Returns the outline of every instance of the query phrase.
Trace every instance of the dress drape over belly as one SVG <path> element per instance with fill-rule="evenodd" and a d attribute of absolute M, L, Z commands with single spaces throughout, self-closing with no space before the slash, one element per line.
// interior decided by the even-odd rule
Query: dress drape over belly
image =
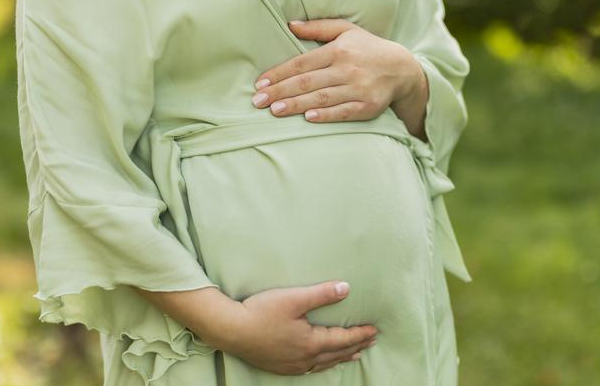
<path fill-rule="evenodd" d="M 81 323 L 101 333 L 106 385 L 350 385 L 455 385 L 457 364 L 452 317 L 443 270 L 470 281 L 441 196 L 454 188 L 447 175 L 450 156 L 468 118 L 461 90 L 470 66 L 444 25 L 442 0 L 184 0 L 172 2 L 147 0 L 17 0 L 18 95 L 22 145 L 30 195 L 28 222 L 35 261 L 42 322 Z M 430 91 L 425 125 L 429 143 L 412 136 L 390 108 L 370 121 L 310 123 L 301 115 L 278 117 L 251 104 L 255 78 L 263 71 L 322 44 L 297 39 L 287 27 L 287 20 L 340 17 L 405 46 L 415 55 L 427 75 Z M 344 301 L 306 314 L 313 323 L 327 325 L 376 324 L 380 330 L 377 345 L 365 351 L 360 361 L 343 363 L 327 371 L 301 376 L 281 376 L 261 371 L 228 354 L 216 350 L 134 292 L 130 285 L 154 291 L 186 290 L 214 286 L 238 301 L 268 288 L 314 284 L 329 279 L 349 280 L 352 292 Z"/>

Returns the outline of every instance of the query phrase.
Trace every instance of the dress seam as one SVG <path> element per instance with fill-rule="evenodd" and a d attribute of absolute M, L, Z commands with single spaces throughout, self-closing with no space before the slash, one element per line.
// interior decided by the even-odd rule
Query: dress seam
<path fill-rule="evenodd" d="M 438 386 L 439 374 L 438 351 L 439 346 L 435 307 L 436 300 L 434 282 L 435 278 L 434 245 L 435 226 L 433 208 L 429 189 L 421 173 L 417 174 L 424 194 L 425 206 L 425 213 L 427 232 L 427 243 L 428 285 L 428 297 L 429 303 L 428 312 L 430 315 L 430 323 L 433 324 L 431 340 L 429 347 L 433 347 L 434 352 L 431 357 L 432 365 L 430 376 L 430 380 L 429 384 L 432 386 Z M 418 171 L 420 169 L 417 164 Z"/>
<path fill-rule="evenodd" d="M 431 315 L 431 321 L 433 324 L 433 338 L 432 336 L 434 350 L 433 359 L 434 378 L 431 383 L 432 386 L 437 386 L 439 378 L 438 347 L 439 348 L 437 319 L 436 318 L 435 306 L 436 298 L 434 285 L 435 275 L 434 248 L 433 241 L 434 233 L 433 208 L 428 195 L 427 198 L 427 209 L 426 213 L 428 230 L 427 234 L 428 246 L 429 296 L 429 311 Z M 428 190 L 426 187 L 425 189 L 426 193 Z"/>

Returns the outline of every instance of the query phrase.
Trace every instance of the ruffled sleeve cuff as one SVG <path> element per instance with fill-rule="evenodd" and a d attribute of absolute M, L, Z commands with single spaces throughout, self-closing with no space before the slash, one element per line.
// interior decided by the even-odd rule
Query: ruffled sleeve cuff
<path fill-rule="evenodd" d="M 186 249 L 175 243 L 175 238 L 165 238 L 161 228 L 147 225 L 154 223 L 148 219 L 158 217 L 158 209 L 141 207 L 83 207 L 69 208 L 69 214 L 46 193 L 41 206 L 29 214 L 29 224 L 38 281 L 38 291 L 34 296 L 41 304 L 40 320 L 44 322 L 70 324 L 81 323 L 88 329 L 110 334 L 122 340 L 127 339 L 131 342 L 122 356 L 123 364 L 139 374 L 147 386 L 163 376 L 171 365 L 192 355 L 209 355 L 217 350 L 165 314 L 136 292 L 130 285 L 153 291 L 187 290 L 218 286 L 209 280 L 202 267 Z M 139 219 L 139 227 L 125 232 L 121 229 L 111 230 L 111 225 L 122 217 Z M 114 241 L 109 248 L 101 242 L 104 236 Z M 150 236 L 144 239 L 134 237 L 137 233 Z M 150 237 L 161 231 L 162 237 Z M 79 217 L 76 222 L 71 216 Z M 89 219 L 82 223 L 80 219 Z"/>

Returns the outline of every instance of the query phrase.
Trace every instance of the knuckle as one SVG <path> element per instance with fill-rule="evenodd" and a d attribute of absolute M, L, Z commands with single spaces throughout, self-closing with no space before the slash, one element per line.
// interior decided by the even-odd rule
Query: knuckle
<path fill-rule="evenodd" d="M 361 112 L 365 112 L 378 109 L 379 101 L 377 97 L 372 96 L 368 98 L 366 98 L 364 102 L 360 104 L 359 108 Z"/>
<path fill-rule="evenodd" d="M 344 107 L 340 109 L 340 115 L 341 119 L 346 120 L 348 120 L 350 117 L 352 113 L 352 109 L 349 107 Z"/>
<path fill-rule="evenodd" d="M 327 105 L 330 99 L 330 96 L 328 92 L 320 90 L 316 94 L 316 100 L 318 104 L 318 105 L 323 106 Z"/>
<path fill-rule="evenodd" d="M 357 79 L 361 79 L 363 78 L 361 72 L 362 72 L 361 68 L 355 65 L 348 65 L 345 70 L 346 71 L 346 75 L 350 78 Z"/>
<path fill-rule="evenodd" d="M 350 53 L 350 49 L 345 43 L 339 42 L 332 47 L 334 57 L 339 58 L 345 57 Z"/>
<path fill-rule="evenodd" d="M 347 346 L 352 344 L 353 342 L 353 334 L 349 330 L 344 328 L 340 328 L 339 332 L 340 333 L 336 335 L 336 344 L 340 346 Z"/>
<path fill-rule="evenodd" d="M 355 345 L 361 343 L 366 337 L 364 333 L 364 332 L 359 329 L 356 329 L 352 335 L 352 344 Z"/>
<path fill-rule="evenodd" d="M 337 327 L 327 327 L 327 336 L 326 341 L 323 345 L 329 348 L 333 348 L 337 347 L 343 342 L 344 338 L 343 328 Z"/>
<path fill-rule="evenodd" d="M 370 102 L 371 100 L 370 107 L 373 108 L 375 110 L 379 109 L 379 108 L 383 103 L 384 105 L 384 98 L 380 95 L 375 95 L 371 97 Z"/>
<path fill-rule="evenodd" d="M 333 301 L 333 300 L 337 300 L 338 297 L 337 292 L 334 285 L 330 285 L 327 287 L 327 291 L 325 291 L 327 299 Z"/>
<path fill-rule="evenodd" d="M 316 33 L 316 40 L 327 40 L 328 35 L 326 31 L 323 29 L 318 29 Z"/>
<path fill-rule="evenodd" d="M 320 348 L 316 341 L 313 339 L 305 339 L 303 343 L 302 342 L 302 346 L 301 350 L 303 354 L 302 357 L 305 359 L 311 358 L 319 354 Z"/>
<path fill-rule="evenodd" d="M 358 104 L 357 109 L 360 113 L 364 113 L 369 111 L 374 107 L 374 103 L 370 101 L 369 101 L 362 103 Z"/>
<path fill-rule="evenodd" d="M 296 111 L 298 107 L 298 103 L 296 99 L 292 98 L 293 99 L 288 99 L 281 101 L 286 103 L 286 110 L 291 111 Z"/>
<path fill-rule="evenodd" d="M 310 89 L 312 81 L 312 77 L 310 75 L 306 74 L 307 75 L 303 75 L 299 76 L 298 83 L 298 87 L 303 91 L 307 91 Z"/>
<path fill-rule="evenodd" d="M 301 56 L 297 56 L 291 63 L 291 66 L 294 72 L 299 73 L 304 72 L 303 70 L 305 66 L 305 60 Z"/>
<path fill-rule="evenodd" d="M 357 78 L 362 80 L 360 80 L 355 83 L 355 86 L 358 91 L 360 94 L 361 95 L 369 96 L 371 94 L 371 90 L 369 85 L 368 83 L 364 81 L 359 77 Z"/>
<path fill-rule="evenodd" d="M 269 88 L 262 91 L 266 93 L 268 97 L 266 103 L 269 103 L 278 99 L 281 92 L 281 89 L 279 85 L 272 85 L 274 86 L 269 86 Z"/>

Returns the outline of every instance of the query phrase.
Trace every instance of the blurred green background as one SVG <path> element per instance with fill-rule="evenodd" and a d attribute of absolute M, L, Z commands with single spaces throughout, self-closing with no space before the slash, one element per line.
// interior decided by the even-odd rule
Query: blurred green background
<path fill-rule="evenodd" d="M 474 281 L 468 285 L 448 276 L 455 315 L 461 361 L 461 386 L 499 385 L 508 386 L 588 386 L 600 384 L 600 144 L 600 3 L 596 0 L 447 0 L 447 23 L 471 62 L 472 70 L 464 89 L 471 121 L 455 153 L 450 174 L 458 189 L 447 195 L 447 204 Z M 0 1 L 0 386 L 101 385 L 101 368 L 96 335 L 77 325 L 67 327 L 39 323 L 35 291 L 35 276 L 26 232 L 26 191 L 18 132 L 14 49 L 13 0 Z"/>

